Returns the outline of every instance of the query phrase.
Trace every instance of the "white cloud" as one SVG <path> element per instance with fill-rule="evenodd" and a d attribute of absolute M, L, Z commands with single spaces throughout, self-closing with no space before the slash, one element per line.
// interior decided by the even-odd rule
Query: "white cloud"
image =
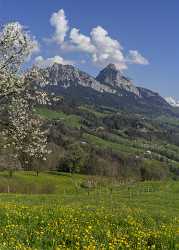
<path fill-rule="evenodd" d="M 53 14 L 50 20 L 51 25 L 55 27 L 55 32 L 53 37 L 53 41 L 60 45 L 61 50 L 63 50 L 67 52 L 74 51 L 82 52 L 88 54 L 92 63 L 97 66 L 104 67 L 108 64 L 112 63 L 116 65 L 116 67 L 120 70 L 126 69 L 128 66 L 128 64 L 141 64 L 145 65 L 149 64 L 148 60 L 141 55 L 137 50 L 130 50 L 127 56 L 124 55 L 123 48 L 118 40 L 114 39 L 110 37 L 107 30 L 100 26 L 93 28 L 92 29 L 89 35 L 85 35 L 81 33 L 79 29 L 75 28 L 72 28 L 67 39 L 65 39 L 68 31 L 69 30 L 68 21 L 66 18 L 63 8 L 56 13 Z"/>
<path fill-rule="evenodd" d="M 52 39 L 54 41 L 58 44 L 62 44 L 64 41 L 67 31 L 69 30 L 68 21 L 66 18 L 65 14 L 63 9 L 61 9 L 57 12 L 53 13 L 50 19 L 50 23 L 55 29 L 55 33 Z"/>
<path fill-rule="evenodd" d="M 127 58 L 127 62 L 130 63 L 135 64 L 148 65 L 149 63 L 149 61 L 144 57 L 136 50 L 130 50 L 128 55 Z"/>
<path fill-rule="evenodd" d="M 36 54 L 40 52 L 40 46 L 39 42 L 34 38 L 36 37 L 33 37 L 32 46 L 31 54 Z"/>
<path fill-rule="evenodd" d="M 110 63 L 114 63 L 119 69 L 123 69 L 127 68 L 127 66 L 125 62 L 125 58 L 122 51 L 122 47 L 118 41 L 114 39 L 113 39 L 109 36 L 107 31 L 103 28 L 100 26 L 96 26 L 98 27 L 93 28 L 91 32 L 91 38 L 92 42 L 95 47 L 96 48 L 95 53 L 92 54 L 92 59 L 94 63 L 100 66 L 105 66 Z"/>
<path fill-rule="evenodd" d="M 76 45 L 76 49 L 78 49 L 82 51 L 90 53 L 94 53 L 96 49 L 94 45 L 91 42 L 91 38 L 82 34 L 81 34 L 79 30 L 75 28 L 73 28 L 70 33 L 70 37 L 71 41 L 70 42 L 74 45 Z"/>
<path fill-rule="evenodd" d="M 74 62 L 63 59 L 61 56 L 55 56 L 51 58 L 47 58 L 45 59 L 41 56 L 39 56 L 35 58 L 35 63 L 38 67 L 43 68 L 45 68 L 53 65 L 54 63 L 66 65 L 68 64 L 72 65 L 73 63 Z"/>
<path fill-rule="evenodd" d="M 37 55 L 40 51 L 40 45 L 38 41 L 34 38 L 33 38 L 31 46 L 31 51 L 29 55 L 26 59 L 26 62 L 29 62 L 32 58 L 33 56 Z"/>
<path fill-rule="evenodd" d="M 115 63 L 118 68 L 121 69 L 125 69 L 127 66 L 122 51 L 122 47 L 118 41 L 113 39 L 112 38 L 108 36 L 108 32 L 100 26 L 96 26 L 98 27 L 92 29 L 90 36 L 87 36 L 81 33 L 80 33 L 79 29 L 73 28 L 70 33 L 70 40 L 64 44 L 62 48 L 66 49 L 67 50 L 75 50 L 85 52 L 89 54 L 93 63 L 98 66 L 105 66 L 110 63 Z"/>

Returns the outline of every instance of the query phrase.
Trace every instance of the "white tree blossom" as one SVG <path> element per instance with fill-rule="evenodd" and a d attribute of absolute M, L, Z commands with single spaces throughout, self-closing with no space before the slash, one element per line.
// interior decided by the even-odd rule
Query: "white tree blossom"
<path fill-rule="evenodd" d="M 4 128 L 2 132 L 5 141 L 4 148 L 7 148 L 7 152 L 13 152 L 14 156 L 20 160 L 23 166 L 32 162 L 32 159 L 45 160 L 48 152 L 47 147 L 47 141 L 46 132 L 42 130 L 42 121 L 33 115 L 33 110 L 35 103 L 39 103 L 44 104 L 48 102 L 48 98 L 47 94 L 37 90 L 33 85 L 35 81 L 39 82 L 43 80 L 43 77 L 36 68 L 24 73 L 21 72 L 21 66 L 26 60 L 37 48 L 37 41 L 17 22 L 13 23 L 10 23 L 1 28 L 0 34 L 0 109 L 1 113 L 0 120 Z"/>

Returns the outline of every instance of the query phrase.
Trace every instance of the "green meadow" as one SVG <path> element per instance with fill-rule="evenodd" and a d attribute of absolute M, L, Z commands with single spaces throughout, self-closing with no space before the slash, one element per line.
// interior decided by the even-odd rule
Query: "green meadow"
<path fill-rule="evenodd" d="M 0 186 L 1 190 L 0 201 L 0 249 L 57 249 L 155 249 L 179 249 L 179 183 L 174 181 L 156 182 L 124 182 L 109 178 L 60 173 L 41 173 L 38 177 L 32 172 L 22 172 L 18 171 L 10 178 L 6 172 L 2 172 L 0 176 Z"/>

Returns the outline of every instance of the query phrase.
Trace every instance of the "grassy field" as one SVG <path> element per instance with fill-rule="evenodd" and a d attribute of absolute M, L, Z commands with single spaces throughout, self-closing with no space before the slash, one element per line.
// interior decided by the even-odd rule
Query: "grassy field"
<path fill-rule="evenodd" d="M 90 249 L 179 249 L 179 183 L 174 181 L 160 182 L 124 183 L 110 179 L 72 175 L 61 173 L 41 173 L 38 177 L 32 172 L 16 172 L 12 178 L 9 178 L 5 171 L 0 174 L 1 189 L 4 185 L 4 190 L 0 197 L 0 249 L 6 250 L 19 249 Z M 90 189 L 90 183 L 94 183 Z M 49 190 L 47 186 L 53 187 Z"/>
<path fill-rule="evenodd" d="M 42 107 L 44 108 L 40 107 L 42 108 L 36 108 L 36 113 L 42 117 L 51 120 L 61 120 L 64 124 L 69 125 L 74 128 L 80 128 L 80 122 L 81 118 L 79 116 L 71 114 L 68 115 L 61 111 L 56 112 L 58 111 L 49 110 L 48 108 Z"/>

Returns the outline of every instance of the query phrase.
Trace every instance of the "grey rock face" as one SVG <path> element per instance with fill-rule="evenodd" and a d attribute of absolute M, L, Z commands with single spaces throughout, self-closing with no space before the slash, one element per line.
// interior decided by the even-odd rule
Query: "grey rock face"
<path fill-rule="evenodd" d="M 54 64 L 53 66 L 42 70 L 45 71 L 46 79 L 46 84 L 51 85 L 59 85 L 60 87 L 67 88 L 71 86 L 76 87 L 79 85 L 90 88 L 102 93 L 105 92 L 112 93 L 116 93 L 116 90 L 111 87 L 106 85 L 99 82 L 94 78 L 88 74 L 70 65 L 68 65 Z"/>
<path fill-rule="evenodd" d="M 53 91 L 61 93 L 60 88 L 67 91 L 71 89 L 76 89 L 76 93 L 77 91 L 80 96 L 81 86 L 86 90 L 85 96 L 89 94 L 87 92 L 91 93 L 91 90 L 95 91 L 94 96 L 98 95 L 99 93 L 108 94 L 113 94 L 116 102 L 122 102 L 127 104 L 132 101 L 127 100 L 127 98 L 132 98 L 139 103 L 147 103 L 147 105 L 155 103 L 158 105 L 160 105 L 168 107 L 169 105 L 160 95 L 150 90 L 143 88 L 134 86 L 131 80 L 126 77 L 118 70 L 114 64 L 110 64 L 100 72 L 96 79 L 88 74 L 71 65 L 54 64 L 53 66 L 44 69 L 40 69 L 45 76 L 46 80 L 45 86 L 43 85 L 47 91 Z M 88 92 L 87 87 L 89 90 Z"/>
<path fill-rule="evenodd" d="M 96 78 L 96 80 L 102 83 L 112 87 L 117 90 L 122 89 L 129 91 L 133 93 L 138 96 L 139 96 L 139 92 L 137 88 L 133 85 L 131 80 L 130 80 L 126 77 L 118 70 L 114 64 L 109 64 L 107 67 L 102 70 Z"/>
<path fill-rule="evenodd" d="M 59 85 L 60 87 L 67 88 L 73 86 L 77 87 L 79 85 L 90 88 L 102 93 L 107 92 L 105 93 L 116 94 L 120 96 L 121 96 L 121 90 L 123 90 L 131 92 L 137 96 L 139 97 L 140 93 L 138 89 L 132 83 L 127 77 L 123 76 L 121 72 L 117 70 L 115 65 L 113 64 L 109 64 L 106 68 L 102 70 L 96 78 L 96 79 L 88 74 L 71 65 L 54 64 L 54 65 L 50 67 L 45 69 L 40 69 L 44 71 L 45 71 L 46 79 L 46 84 L 49 85 Z"/>
<path fill-rule="evenodd" d="M 43 69 L 39 69 L 46 78 L 46 83 L 40 84 L 40 87 L 44 90 L 49 93 L 53 93 L 58 96 L 59 95 L 65 96 L 65 98 L 69 100 L 73 99 L 77 101 L 77 102 L 94 104 L 99 105 L 128 109 L 138 110 L 143 110 L 143 112 L 153 112 L 154 108 L 157 112 L 162 109 L 163 111 L 170 110 L 170 106 L 159 94 L 147 89 L 139 87 L 134 86 L 131 80 L 126 77 L 117 69 L 115 65 L 109 64 L 106 68 L 102 70 L 96 78 L 95 78 L 73 66 L 69 65 L 55 64 L 53 66 Z"/>

